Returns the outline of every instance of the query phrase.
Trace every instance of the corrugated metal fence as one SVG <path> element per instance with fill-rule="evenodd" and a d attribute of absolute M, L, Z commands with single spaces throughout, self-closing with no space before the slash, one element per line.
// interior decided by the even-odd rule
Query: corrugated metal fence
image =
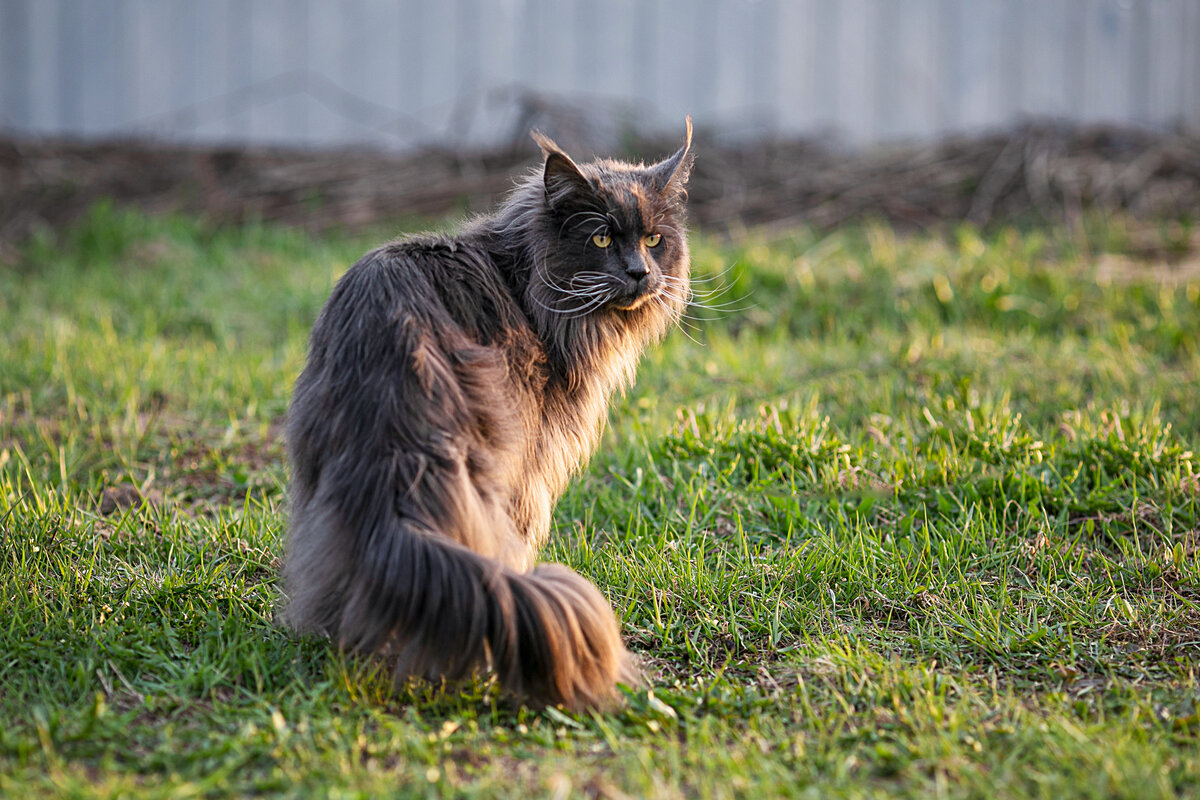
<path fill-rule="evenodd" d="M 369 144 L 402 147 L 423 142 L 489 144 L 513 135 L 541 103 L 567 103 L 600 119 L 635 121 L 646 129 L 677 131 L 686 112 L 700 124 L 732 135 L 833 133 L 859 142 L 882 141 L 1004 125 L 1030 115 L 1160 126 L 1200 125 L 1200 0 L 0 0 L 0 128 L 21 133 L 91 137 L 150 136 L 187 141 L 222 141 L 317 145 Z"/>

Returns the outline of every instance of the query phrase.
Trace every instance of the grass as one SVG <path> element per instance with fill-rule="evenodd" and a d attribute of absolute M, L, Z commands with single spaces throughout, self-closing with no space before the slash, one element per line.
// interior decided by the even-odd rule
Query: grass
<path fill-rule="evenodd" d="M 272 622 L 287 484 L 279 426 L 314 317 L 337 275 L 373 242 L 369 236 L 325 236 L 264 226 L 215 231 L 189 219 L 146 217 L 102 205 L 71 232 L 30 241 L 0 273 L 0 797 L 332 796 L 1165 797 L 1200 794 L 1200 457 L 1200 280 L 1186 224 L 1091 220 L 1082 231 L 1010 230 L 899 237 L 881 226 L 726 242 L 695 236 L 696 277 L 749 306 L 674 334 L 645 360 L 636 388 L 616 404 L 603 448 L 559 503 L 550 557 L 591 576 L 618 609 L 629 645 L 643 658 L 652 684 L 607 716 L 512 707 L 485 681 L 444 692 L 414 683 L 395 690 L 378 666 L 282 631 Z M 1148 237 L 1177 263 L 1155 270 L 1133 258 Z"/>

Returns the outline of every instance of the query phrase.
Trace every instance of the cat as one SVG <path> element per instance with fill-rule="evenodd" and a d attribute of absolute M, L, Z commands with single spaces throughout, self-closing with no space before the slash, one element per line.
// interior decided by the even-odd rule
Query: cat
<path fill-rule="evenodd" d="M 691 118 L 682 148 L 650 167 L 603 159 L 578 165 L 550 139 L 534 131 L 544 161 L 492 215 L 470 221 L 457 236 L 419 235 L 392 242 L 366 254 L 339 279 L 313 327 L 306 366 L 297 380 L 287 419 L 286 440 L 291 464 L 290 525 L 284 570 L 285 620 L 293 629 L 325 633 L 347 650 L 382 653 L 395 661 L 397 676 L 456 681 L 491 667 L 504 691 L 526 702 L 578 709 L 609 706 L 619 698 L 618 683 L 634 684 L 639 678 L 609 603 L 591 583 L 562 564 L 533 564 L 549 533 L 553 503 L 599 442 L 612 392 L 631 384 L 641 351 L 677 323 L 689 298 L 689 253 L 686 238 L 686 184 L 693 164 Z"/>

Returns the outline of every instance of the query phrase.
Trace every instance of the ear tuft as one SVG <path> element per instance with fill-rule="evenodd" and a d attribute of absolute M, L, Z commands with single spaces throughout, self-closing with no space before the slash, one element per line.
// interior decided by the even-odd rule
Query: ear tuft
<path fill-rule="evenodd" d="M 543 158 L 547 158 L 554 153 L 564 154 L 562 150 L 554 141 L 544 134 L 537 130 L 533 130 L 529 133 L 531 137 L 539 147 L 542 153 Z"/>
<path fill-rule="evenodd" d="M 672 196 L 681 195 L 689 178 L 694 159 L 691 149 L 693 128 L 690 115 L 685 118 L 686 129 L 684 145 L 670 157 L 659 163 L 651 166 L 649 170 L 654 187 L 663 195 Z"/>
<path fill-rule="evenodd" d="M 541 149 L 545 160 L 543 176 L 547 202 L 551 208 L 556 208 L 569 198 L 581 194 L 589 194 L 592 190 L 591 184 L 571 158 L 563 152 L 553 140 L 538 131 L 532 131 L 531 136 Z"/>

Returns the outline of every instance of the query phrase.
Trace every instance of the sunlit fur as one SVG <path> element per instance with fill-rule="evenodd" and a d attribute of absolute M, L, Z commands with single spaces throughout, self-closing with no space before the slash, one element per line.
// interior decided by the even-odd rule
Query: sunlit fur
<path fill-rule="evenodd" d="M 367 254 L 340 279 L 313 329 L 307 365 L 297 382 L 286 428 L 291 466 L 291 521 L 284 577 L 287 621 L 299 630 L 324 632 L 348 649 L 393 655 L 400 676 L 459 679 L 490 665 L 507 691 L 530 701 L 581 708 L 611 703 L 617 683 L 637 680 L 612 611 L 596 587 L 565 566 L 533 563 L 549 532 L 553 502 L 598 443 L 611 393 L 632 380 L 640 352 L 678 320 L 688 296 L 689 260 L 685 234 L 684 186 L 691 166 L 689 121 L 687 142 L 669 160 L 648 167 L 604 160 L 576 166 L 552 141 L 536 135 L 545 157 L 544 167 L 524 181 L 494 215 L 476 220 L 455 237 L 419 236 L 394 242 Z M 605 249 L 591 241 L 601 231 L 613 239 Z M 644 236 L 661 233 L 657 247 L 646 248 Z"/>

